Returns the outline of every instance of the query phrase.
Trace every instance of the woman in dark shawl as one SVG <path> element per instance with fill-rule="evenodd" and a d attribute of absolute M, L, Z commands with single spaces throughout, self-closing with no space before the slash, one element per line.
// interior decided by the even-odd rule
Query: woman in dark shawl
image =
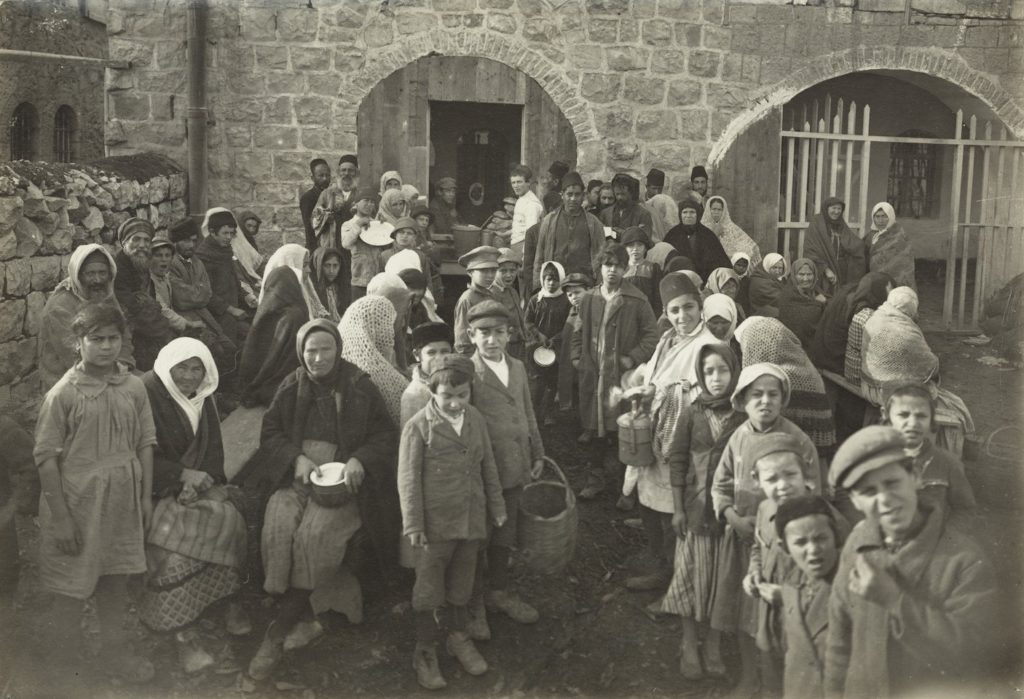
<path fill-rule="evenodd" d="M 825 306 L 825 297 L 817 291 L 817 269 L 815 264 L 810 258 L 800 258 L 793 263 L 789 282 L 785 285 L 779 298 L 779 320 L 796 335 L 805 351 L 809 348 Z"/>
<path fill-rule="evenodd" d="M 852 283 L 857 283 L 866 271 L 866 260 L 865 245 L 848 226 L 844 218 L 845 203 L 837 197 L 828 197 L 822 205 L 822 211 L 815 215 L 811 220 L 804 239 L 804 257 L 809 258 L 816 265 L 819 288 L 830 298 L 839 287 Z"/>
<path fill-rule="evenodd" d="M 261 537 L 265 592 L 282 596 L 277 613 L 248 669 L 254 680 L 267 679 L 287 649 L 302 647 L 317 635 L 312 593 L 335 586 L 348 547 L 363 530 L 374 551 L 377 567 L 372 579 L 363 579 L 363 588 L 379 589 L 395 577 L 400 521 L 395 469 L 398 435 L 380 393 L 366 374 L 342 358 L 342 341 L 337 325 L 323 318 L 304 323 L 294 337 L 294 352 L 300 365 L 282 381 L 263 420 L 259 447 L 245 480 L 255 485 L 268 484 L 275 490 L 267 503 Z M 311 497 L 310 478 L 327 462 L 342 462 L 344 480 L 352 499 L 327 508 Z M 353 612 L 361 614 L 361 604 Z"/>
<path fill-rule="evenodd" d="M 841 374 L 844 372 L 845 355 L 851 318 L 863 308 L 875 309 L 885 301 L 889 292 L 895 285 L 894 280 L 887 273 L 869 272 L 859 282 L 848 284 L 840 288 L 832 299 L 828 301 L 811 342 L 808 353 L 817 368 Z"/>
<path fill-rule="evenodd" d="M 218 370 L 209 349 L 199 340 L 184 337 L 173 340 L 160 351 L 151 370 L 142 377 L 148 394 L 158 441 L 153 453 L 153 521 L 146 535 L 147 574 L 139 607 L 139 616 L 148 627 L 161 631 L 180 628 L 194 622 L 213 602 L 233 596 L 241 587 L 247 552 L 247 528 L 241 509 L 240 489 L 227 485 L 220 422 L 213 395 L 218 385 Z M 214 664 L 214 658 L 201 646 L 195 629 L 187 628 L 176 635 L 186 672 L 193 673 Z M 226 630 L 235 636 L 249 633 L 252 628 L 240 604 L 232 598 L 225 609 Z"/>
<path fill-rule="evenodd" d="M 297 367 L 298 362 L 292 350 L 292 343 L 297 329 L 310 319 L 328 316 L 328 312 L 321 304 L 308 272 L 308 252 L 302 245 L 288 244 L 278 249 L 272 256 L 266 266 L 257 309 L 250 331 L 245 340 L 239 367 L 239 380 L 243 390 L 241 401 L 247 407 L 269 404 L 280 382 Z"/>
<path fill-rule="evenodd" d="M 318 247 L 311 256 L 310 275 L 318 298 L 321 304 L 327 312 L 327 317 L 334 322 L 339 322 L 349 302 L 350 285 L 342 284 L 341 266 L 344 261 L 341 253 L 338 249 L 330 247 Z"/>
<path fill-rule="evenodd" d="M 682 200 L 679 206 L 680 224 L 669 230 L 664 241 L 674 247 L 680 255 L 687 257 L 693 262 L 696 271 L 705 281 L 713 270 L 720 267 L 731 267 L 730 261 L 717 235 L 711 230 L 699 222 L 700 206 L 690 198 Z"/>

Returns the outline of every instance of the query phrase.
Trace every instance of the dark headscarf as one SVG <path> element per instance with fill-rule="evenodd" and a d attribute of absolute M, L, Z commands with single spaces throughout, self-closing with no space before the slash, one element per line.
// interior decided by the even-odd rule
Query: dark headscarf
<path fill-rule="evenodd" d="M 844 200 L 833 196 L 828 198 L 823 202 L 821 210 L 826 224 L 832 234 L 838 234 L 849 229 L 843 217 L 846 206 Z M 837 220 L 832 220 L 828 214 L 829 207 L 837 204 L 843 207 L 843 211 Z"/>
<path fill-rule="evenodd" d="M 729 345 L 721 343 L 709 343 L 701 347 L 698 351 L 698 356 L 696 366 L 697 381 L 702 393 L 695 399 L 696 403 L 705 408 L 716 410 L 731 406 L 731 397 L 738 382 L 740 371 L 740 363 L 735 353 Z M 728 366 L 731 374 L 729 386 L 722 396 L 713 396 L 708 389 L 703 371 L 703 364 L 706 357 L 712 354 L 719 355 Z"/>

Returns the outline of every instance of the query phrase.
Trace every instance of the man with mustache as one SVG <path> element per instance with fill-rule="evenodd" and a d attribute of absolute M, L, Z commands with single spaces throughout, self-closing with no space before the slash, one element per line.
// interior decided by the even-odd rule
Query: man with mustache
<path fill-rule="evenodd" d="M 174 337 L 173 329 L 162 311 L 150 273 L 151 247 L 153 236 L 153 227 L 148 221 L 134 217 L 123 222 L 118 230 L 118 239 L 122 247 L 115 259 L 118 271 L 114 280 L 114 293 L 124 313 L 133 336 L 137 369 L 144 371 L 150 370 L 157 354 L 162 347 Z"/>
<path fill-rule="evenodd" d="M 82 245 L 74 250 L 68 264 L 68 276 L 59 283 L 48 300 L 41 315 L 38 345 L 38 365 L 43 392 L 49 390 L 79 359 L 76 339 L 71 329 L 71 321 L 87 303 L 110 303 L 117 306 L 118 302 L 114 295 L 113 281 L 117 273 L 117 266 L 112 256 L 101 244 Z M 134 367 L 133 350 L 130 335 L 126 334 L 123 339 L 119 360 Z"/>

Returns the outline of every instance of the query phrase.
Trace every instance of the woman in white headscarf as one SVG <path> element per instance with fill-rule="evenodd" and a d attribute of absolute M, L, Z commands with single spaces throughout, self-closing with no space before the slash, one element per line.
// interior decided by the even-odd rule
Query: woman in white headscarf
<path fill-rule="evenodd" d="M 240 508 L 242 500 L 238 489 L 227 484 L 219 417 L 213 395 L 220 378 L 210 351 L 201 341 L 183 336 L 168 343 L 159 353 L 152 369 L 143 376 L 152 410 L 157 439 L 153 455 L 153 520 L 146 536 L 147 573 L 139 613 L 144 624 L 157 631 L 177 629 L 193 622 L 206 608 L 218 600 L 230 597 L 240 589 L 247 551 L 247 529 Z M 186 672 L 196 672 L 216 662 L 201 646 L 194 630 L 177 633 Z M 226 624 L 229 634 L 244 635 L 252 629 L 239 603 L 232 598 L 226 609 Z"/>
<path fill-rule="evenodd" d="M 727 255 L 731 257 L 738 252 L 747 253 L 751 264 L 756 265 L 761 259 L 760 249 L 756 242 L 749 236 L 731 219 L 726 201 L 723 197 L 716 195 L 708 198 L 700 223 L 716 233 Z"/>
<path fill-rule="evenodd" d="M 379 195 L 383 198 L 386 191 L 393 190 L 403 191 L 403 181 L 402 177 L 398 171 L 387 171 L 380 177 L 380 184 Z"/>
<path fill-rule="evenodd" d="M 898 286 L 905 286 L 916 290 L 914 256 L 908 237 L 896 219 L 894 208 L 888 202 L 880 202 L 873 207 L 871 229 L 866 239 L 869 272 L 883 272 L 889 274 L 895 281 Z"/>
<path fill-rule="evenodd" d="M 257 310 L 243 347 L 239 368 L 239 379 L 242 390 L 242 403 L 248 406 L 269 404 L 280 382 L 298 367 L 298 359 L 293 349 L 294 337 L 299 328 L 309 320 L 329 317 L 330 313 L 319 299 L 309 268 L 307 248 L 296 244 L 286 244 L 277 250 L 267 262 Z"/>

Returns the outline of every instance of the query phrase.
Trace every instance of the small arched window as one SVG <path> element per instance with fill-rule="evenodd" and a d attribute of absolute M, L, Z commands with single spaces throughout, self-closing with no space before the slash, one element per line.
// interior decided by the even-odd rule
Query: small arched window
<path fill-rule="evenodd" d="M 76 156 L 75 140 L 77 135 L 77 118 L 73 109 L 67 105 L 62 105 L 56 112 L 54 123 L 54 140 L 53 147 L 54 157 L 57 162 L 67 163 L 73 162 Z"/>
<path fill-rule="evenodd" d="M 10 143 L 10 160 L 34 160 L 37 154 L 36 141 L 38 126 L 38 113 L 32 104 L 25 102 L 16 107 L 11 118 L 9 127 Z"/>

